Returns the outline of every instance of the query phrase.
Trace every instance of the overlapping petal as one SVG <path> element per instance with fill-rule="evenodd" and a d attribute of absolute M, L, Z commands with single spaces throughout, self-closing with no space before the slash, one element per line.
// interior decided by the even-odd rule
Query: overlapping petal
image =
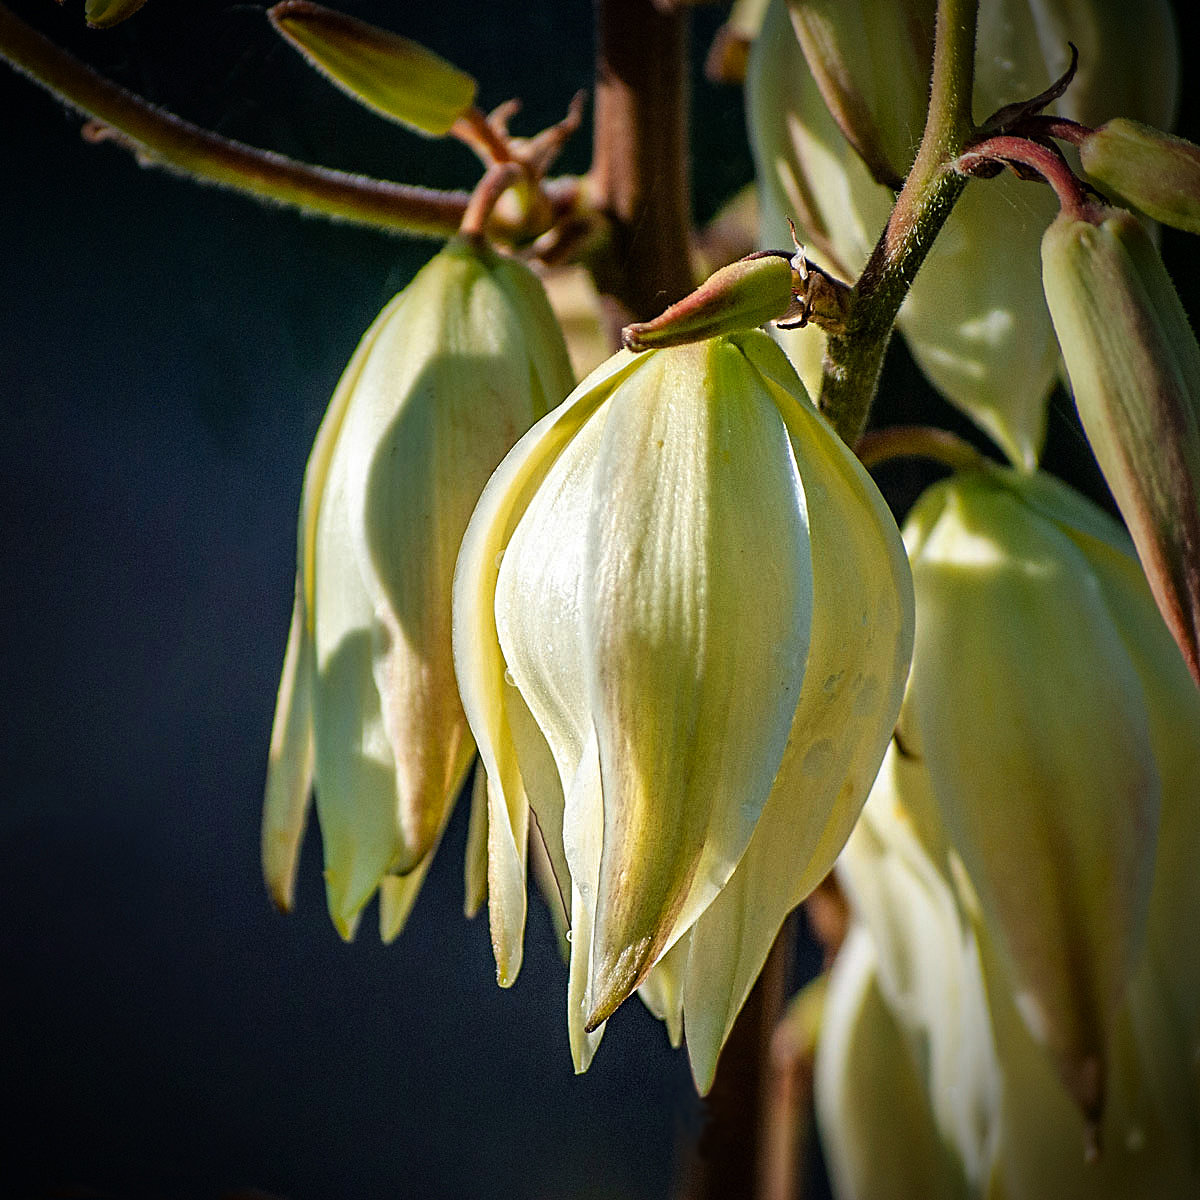
<path fill-rule="evenodd" d="M 467 240 L 454 240 L 386 308 L 365 335 L 338 386 L 310 456 L 301 508 L 299 560 L 293 633 L 281 688 L 264 817 L 264 867 L 274 894 L 287 902 L 310 779 L 315 776 L 330 911 L 344 936 L 352 936 L 360 911 L 382 880 L 386 883 L 381 929 L 389 939 L 403 923 L 475 751 L 457 693 L 451 645 L 451 589 L 458 546 L 474 505 L 490 474 L 517 438 L 571 386 L 567 353 L 539 284 L 527 269 Z"/>
<path fill-rule="evenodd" d="M 455 643 L 460 689 L 496 800 L 488 818 L 533 810 L 571 916 L 568 1027 L 577 1070 L 587 1067 L 608 1014 L 638 986 L 677 1039 L 683 1027 L 706 1076 L 786 914 L 828 870 L 861 807 L 898 709 L 913 631 L 908 568 L 893 520 L 860 465 L 814 413 L 786 356 L 762 333 L 752 332 L 610 359 L 515 447 L 485 489 L 463 543 L 456 574 Z M 516 960 L 523 916 L 492 918 L 498 963 Z M 515 904 L 523 874 L 516 829 L 488 868 L 507 872 Z M 807 471 L 823 511 L 813 532 Z M 821 662 L 809 663 L 819 607 Z"/>
<path fill-rule="evenodd" d="M 1160 784 L 1138 677 L 1086 558 L 1058 528 L 1040 518 L 992 476 L 977 476 L 932 491 L 920 502 L 909 540 L 919 607 L 911 687 L 913 708 L 929 745 L 928 768 L 946 827 L 980 896 L 987 919 L 1011 965 L 1025 1018 L 1054 1056 L 1070 1092 L 1093 1115 L 1103 1106 L 1106 1054 L 1117 1010 L 1141 950 L 1157 826 Z M 968 702 L 956 679 L 971 689 Z"/>
<path fill-rule="evenodd" d="M 694 1075 L 701 1092 L 711 1084 L 718 1054 L 786 916 L 825 876 L 853 827 L 892 732 L 904 688 L 913 635 L 911 589 L 907 564 L 885 504 L 856 459 L 828 430 L 804 400 L 775 384 L 805 486 L 810 516 L 814 595 L 809 661 L 779 773 L 747 851 L 730 881 L 696 923 L 692 938 L 694 959 L 685 994 L 685 1021 Z M 764 341 L 755 346 L 756 363 L 774 380 L 788 377 L 778 367 L 775 348 Z"/>

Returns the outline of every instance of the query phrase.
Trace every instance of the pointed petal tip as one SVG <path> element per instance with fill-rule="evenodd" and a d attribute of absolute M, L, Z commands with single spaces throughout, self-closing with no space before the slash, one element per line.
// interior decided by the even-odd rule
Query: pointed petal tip
<path fill-rule="evenodd" d="M 493 949 L 496 961 L 496 973 L 497 985 L 504 989 L 511 988 L 516 981 L 521 969 L 523 957 L 522 947 L 519 943 L 514 952 L 506 955 L 501 953 L 501 949 L 494 944 Z"/>
<path fill-rule="evenodd" d="M 332 882 L 328 871 L 325 872 L 326 884 L 327 905 L 331 920 L 343 940 L 348 943 L 353 941 L 362 912 L 374 889 L 356 903 L 347 903 L 347 897 L 339 892 Z"/>
<path fill-rule="evenodd" d="M 359 913 L 348 916 L 341 914 L 331 914 L 334 926 L 344 942 L 349 943 L 353 942 L 359 921 Z"/>
<path fill-rule="evenodd" d="M 1088 1133 L 1088 1145 L 1094 1145 L 1096 1156 L 1100 1151 L 1100 1134 L 1102 1127 L 1106 1096 L 1106 1075 L 1104 1064 L 1099 1055 L 1089 1055 L 1079 1061 L 1067 1082 L 1073 1098 L 1082 1111 Z"/>
<path fill-rule="evenodd" d="M 642 983 L 652 967 L 657 950 L 653 939 L 648 936 L 633 944 L 619 948 L 615 954 L 599 954 L 593 968 L 592 992 L 593 1004 L 584 1027 L 587 1033 L 594 1033 Z M 600 947 L 594 947 L 594 953 L 598 953 Z"/>

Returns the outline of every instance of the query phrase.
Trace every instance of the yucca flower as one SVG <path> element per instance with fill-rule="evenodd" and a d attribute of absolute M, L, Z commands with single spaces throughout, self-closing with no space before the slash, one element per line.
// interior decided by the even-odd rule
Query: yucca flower
<path fill-rule="evenodd" d="M 814 411 L 785 355 L 763 333 L 752 331 L 609 359 L 516 446 L 486 487 L 463 541 L 455 579 L 454 655 L 463 703 L 487 773 L 489 800 L 489 905 L 498 976 L 509 984 L 519 968 L 525 911 L 525 840 L 531 808 L 571 916 L 568 1024 L 577 1067 L 586 1067 L 604 1021 L 627 996 L 649 981 L 663 1015 L 683 1014 L 694 1071 L 702 1091 L 711 1082 L 716 1056 L 785 916 L 827 872 L 858 814 L 893 727 L 908 661 L 912 624 L 908 571 L 893 519 L 859 463 Z"/>
<path fill-rule="evenodd" d="M 466 238 L 447 244 L 382 312 L 362 339 L 334 393 L 308 462 L 301 504 L 295 605 L 273 731 L 263 824 L 263 864 L 268 887 L 280 908 L 291 907 L 297 856 L 313 784 L 323 841 L 329 910 L 342 936 L 352 937 L 360 911 L 383 882 L 383 935 L 392 937 L 404 920 L 475 752 L 455 686 L 450 635 L 452 575 L 462 533 L 488 476 L 521 434 L 571 389 L 567 352 L 539 282 L 526 267 Z"/>
<path fill-rule="evenodd" d="M 1177 1016 L 1177 1054 L 1186 1062 L 1197 1042 L 1192 969 L 1171 960 L 1179 920 L 1196 908 L 1196 888 L 1184 880 L 1181 857 L 1196 846 L 1195 807 L 1200 796 L 1200 702 L 1152 599 L 1126 535 L 1111 519 L 1052 477 L 991 469 L 960 474 L 925 493 L 904 526 L 917 603 L 917 630 L 911 677 L 900 725 L 903 742 L 925 773 L 932 803 L 924 806 L 963 873 L 1010 1003 L 1084 1121 L 1101 1128 L 1118 1060 L 1118 1036 L 1135 977 L 1151 955 Z"/>

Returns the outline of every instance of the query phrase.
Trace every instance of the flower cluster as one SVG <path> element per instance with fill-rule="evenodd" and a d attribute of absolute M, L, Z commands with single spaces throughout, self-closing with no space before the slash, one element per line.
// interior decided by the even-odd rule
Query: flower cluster
<path fill-rule="evenodd" d="M 1200 917 L 1193 869 L 1200 849 L 1200 700 L 1123 534 L 1105 515 L 1051 477 L 990 470 L 957 476 L 925 494 L 905 526 L 918 608 L 912 671 L 895 741 L 839 866 L 856 921 L 831 978 L 817 1070 L 819 1115 L 838 1194 L 862 1200 L 899 1194 L 1091 1197 L 1195 1195 L 1195 1138 L 1200 1109 L 1196 963 L 1175 948 L 1179 932 Z M 878 1156 L 881 1145 L 911 1146 L 898 1165 L 886 1164 Z M 904 1102 L 872 1100 L 877 1091 Z"/>
<path fill-rule="evenodd" d="M 295 612 L 278 709 L 264 824 L 264 864 L 272 892 L 287 906 L 309 787 L 315 782 L 331 914 L 347 938 L 377 888 L 385 938 L 402 926 L 477 748 L 479 757 L 468 840 L 468 913 L 487 902 L 498 983 L 511 986 L 521 967 L 531 864 L 563 938 L 568 1042 L 577 1071 L 591 1063 L 608 1019 L 635 991 L 688 1053 L 699 1092 L 712 1087 L 720 1053 L 788 915 L 835 869 L 853 919 L 829 977 L 815 1074 L 818 1113 L 838 1198 L 1194 1195 L 1200 1122 L 1198 967 L 1174 951 L 1180 925 L 1200 918 L 1192 867 L 1200 848 L 1200 653 L 1200 351 L 1152 240 L 1137 217 L 1084 187 L 1052 139 L 1074 141 L 1083 164 L 1152 214 L 1198 229 L 1197 149 L 1127 118 L 1170 123 L 1177 81 L 1175 32 L 1161 0 L 1135 18 L 1124 5 L 981 0 L 973 104 L 992 113 L 929 177 L 992 177 L 1011 165 L 1022 178 L 966 188 L 896 316 L 919 365 L 1015 464 L 1001 469 L 960 444 L 952 475 L 919 498 L 902 535 L 849 442 L 858 434 L 814 407 L 801 377 L 835 382 L 878 273 L 924 235 L 905 181 L 922 177 L 935 19 L 932 0 L 770 0 L 749 53 L 748 106 L 759 175 L 762 238 L 777 246 L 785 217 L 798 216 L 815 254 L 766 249 L 727 266 L 659 316 L 624 328 L 624 347 L 571 389 L 566 347 L 539 280 L 484 240 L 485 204 L 368 331 L 332 401 L 305 478 Z M 1048 395 L 1064 363 L 1084 428 L 1133 537 L 1064 484 L 1038 471 Z M 475 84 L 432 59 L 444 126 L 459 120 Z M 538 157 L 492 163 L 474 201 L 492 203 Z M 586 306 L 592 344 L 605 324 L 594 289 Z M 321 64 L 341 61 L 339 22 Z M 1164 65 L 1148 83 L 1136 64 L 1149 55 Z M 363 94 L 391 95 L 366 68 Z M 378 55 L 395 47 L 353 26 Z M 1146 163 L 1173 183 L 1142 183 Z"/>

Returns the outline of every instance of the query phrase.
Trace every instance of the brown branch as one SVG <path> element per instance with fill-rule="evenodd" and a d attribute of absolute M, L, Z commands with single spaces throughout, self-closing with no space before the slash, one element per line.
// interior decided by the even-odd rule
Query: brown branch
<path fill-rule="evenodd" d="M 687 149 L 688 111 L 686 12 L 663 13 L 649 0 L 596 0 L 597 72 L 594 112 L 594 157 L 588 179 L 590 200 L 611 225 L 608 249 L 594 264 L 600 289 L 619 300 L 636 320 L 647 320 L 687 294 L 694 287 L 690 255 L 690 194 Z"/>

